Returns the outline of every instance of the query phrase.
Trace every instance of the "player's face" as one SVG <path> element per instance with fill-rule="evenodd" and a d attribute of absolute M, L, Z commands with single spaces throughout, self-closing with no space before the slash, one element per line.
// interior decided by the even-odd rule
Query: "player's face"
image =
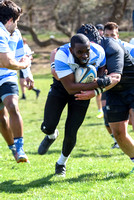
<path fill-rule="evenodd" d="M 12 34 L 15 30 L 17 28 L 17 24 L 19 20 L 19 17 L 14 23 L 13 19 L 10 19 L 10 22 L 8 23 L 7 30 Z"/>
<path fill-rule="evenodd" d="M 90 54 L 90 42 L 85 43 L 87 44 L 76 43 L 74 48 L 72 49 L 72 53 L 74 57 L 76 62 L 79 64 L 84 65 L 88 63 Z"/>
<path fill-rule="evenodd" d="M 101 37 L 104 35 L 104 31 L 100 29 L 98 31 Z"/>
<path fill-rule="evenodd" d="M 117 40 L 118 40 L 119 36 L 118 31 L 118 29 L 115 29 L 111 30 L 105 29 L 104 34 L 105 37 L 111 37 Z"/>

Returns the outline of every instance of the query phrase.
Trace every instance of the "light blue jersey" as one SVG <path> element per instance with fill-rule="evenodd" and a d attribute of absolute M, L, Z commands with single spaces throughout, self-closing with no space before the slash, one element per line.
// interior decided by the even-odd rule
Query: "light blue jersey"
<path fill-rule="evenodd" d="M 18 62 L 24 55 L 23 42 L 20 31 L 17 28 L 12 35 L 11 37 L 10 34 L 2 23 L 0 21 L 0 53 L 10 53 L 14 59 L 16 59 Z M 16 70 L 13 70 L 5 68 L 0 68 L 0 85 L 1 85 L 6 82 L 16 82 L 17 84 L 17 74 Z"/>
<path fill-rule="evenodd" d="M 70 48 L 70 43 L 69 43 L 62 46 L 60 47 L 56 54 L 55 59 L 55 69 L 57 74 L 59 78 L 62 78 L 74 72 L 79 66 L 79 65 L 75 63 L 74 58 L 70 51 L 69 46 Z M 96 70 L 98 70 L 98 68 L 103 67 L 106 63 L 105 53 L 103 48 L 99 45 L 91 42 L 90 45 L 90 59 L 88 64 L 91 64 L 95 66 Z"/>
<path fill-rule="evenodd" d="M 119 39 L 119 41 L 118 39 L 119 43 L 123 45 L 125 49 L 129 52 L 132 57 L 134 58 L 134 45 L 127 42 L 123 41 Z"/>

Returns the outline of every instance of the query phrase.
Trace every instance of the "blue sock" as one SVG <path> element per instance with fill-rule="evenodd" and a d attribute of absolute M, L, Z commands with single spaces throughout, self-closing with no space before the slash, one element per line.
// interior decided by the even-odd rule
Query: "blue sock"
<path fill-rule="evenodd" d="M 13 145 L 8 145 L 9 149 L 12 150 L 12 149 L 16 149 L 15 144 L 11 144 Z"/>

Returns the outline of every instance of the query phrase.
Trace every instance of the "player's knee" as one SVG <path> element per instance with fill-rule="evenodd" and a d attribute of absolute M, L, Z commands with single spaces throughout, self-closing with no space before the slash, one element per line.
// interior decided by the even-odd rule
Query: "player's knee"
<path fill-rule="evenodd" d="M 54 131 L 49 129 L 50 128 L 46 128 L 45 123 L 44 125 L 44 121 L 41 125 L 41 131 L 46 134 L 49 135 L 54 133 Z"/>
<path fill-rule="evenodd" d="M 17 114 L 19 111 L 18 105 L 16 101 L 12 102 L 7 104 L 7 109 L 10 115 L 11 114 Z"/>

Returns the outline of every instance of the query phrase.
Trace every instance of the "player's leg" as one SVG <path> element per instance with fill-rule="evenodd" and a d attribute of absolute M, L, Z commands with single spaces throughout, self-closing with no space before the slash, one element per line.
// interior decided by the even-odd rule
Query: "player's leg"
<path fill-rule="evenodd" d="M 119 148 L 119 146 L 116 139 L 115 138 L 113 133 L 112 132 L 112 131 L 108 122 L 107 111 L 106 112 L 106 107 L 107 106 L 103 107 L 104 119 L 104 123 L 106 128 L 108 132 L 112 138 L 114 142 L 114 143 L 111 148 L 114 149 L 115 148 Z"/>
<path fill-rule="evenodd" d="M 44 114 L 44 120 L 42 124 L 41 125 L 41 129 L 43 133 L 47 134 L 39 146 L 38 151 L 38 152 L 40 155 L 44 155 L 48 150 L 52 143 L 54 142 L 58 135 L 59 134 L 57 129 L 56 128 L 59 122 L 61 114 L 67 102 L 67 100 L 66 98 L 62 98 L 58 96 L 48 95 L 48 97 L 45 105 Z"/>
<path fill-rule="evenodd" d="M 128 121 L 129 120 L 125 120 L 125 121 L 110 123 L 110 126 L 117 141 L 119 145 L 123 152 L 129 156 L 130 158 L 134 158 L 134 141 L 128 133 L 127 131 Z"/>
<path fill-rule="evenodd" d="M 119 146 L 113 134 L 108 122 L 108 118 L 106 108 L 106 92 L 102 93 L 101 101 L 102 103 L 104 117 L 104 121 L 105 127 L 112 138 L 114 142 L 114 143 L 111 148 L 114 149 L 115 148 L 119 148 Z"/>
<path fill-rule="evenodd" d="M 134 109 L 132 107 L 129 111 L 129 124 L 132 125 L 134 131 Z"/>
<path fill-rule="evenodd" d="M 55 174 L 56 174 L 60 175 L 65 176 L 66 170 L 66 163 L 70 155 L 70 154 L 74 147 L 76 143 L 77 132 L 83 121 L 85 117 L 89 103 L 89 101 L 73 101 L 68 104 L 68 113 L 66 122 L 65 127 L 65 134 L 63 143 L 62 152 L 60 157 L 56 164 L 55 170 Z"/>
<path fill-rule="evenodd" d="M 26 94 L 25 96 L 26 88 L 26 83 L 25 79 L 23 75 L 23 73 L 20 69 L 19 74 L 20 72 L 19 77 L 20 75 L 19 80 L 19 81 L 22 93 L 22 95 L 21 99 L 26 99 Z"/>
<path fill-rule="evenodd" d="M 5 107 L 2 108 L 0 104 L 0 131 L 3 137 L 9 146 L 14 144 L 14 139 L 13 135 L 9 126 L 9 119 L 7 111 Z"/>
<path fill-rule="evenodd" d="M 36 100 L 39 96 L 40 92 L 40 90 L 34 87 L 32 90 L 36 93 Z"/>
<path fill-rule="evenodd" d="M 134 162 L 134 141 L 127 131 L 128 123 L 129 112 L 129 108 L 130 107 L 133 106 L 134 108 L 133 101 L 134 103 L 133 95 L 126 95 L 124 99 L 119 97 L 120 96 L 116 93 L 116 97 L 115 99 L 113 95 L 114 102 L 111 100 L 112 103 L 117 103 L 114 105 L 109 105 L 106 107 L 107 109 L 108 118 L 109 124 L 113 134 L 116 139 L 118 144 L 124 153 L 128 155 L 133 162 Z M 126 102 L 129 102 L 129 107 L 128 108 L 128 106 Z M 109 100 L 108 104 L 110 102 L 110 98 Z"/>
<path fill-rule="evenodd" d="M 16 147 L 17 153 L 17 162 L 28 162 L 28 159 L 25 153 L 24 154 L 23 146 L 24 142 L 23 137 L 23 123 L 22 118 L 19 111 L 18 102 L 18 88 L 17 84 L 8 82 L 6 83 L 5 83 L 1 86 L 3 90 L 2 100 L 9 114 L 9 117 L 10 127 L 14 137 L 14 142 Z"/>
<path fill-rule="evenodd" d="M 3 137 L 7 143 L 9 148 L 12 152 L 13 155 L 16 160 L 17 158 L 17 154 L 16 147 L 14 143 L 14 139 L 13 134 L 10 128 L 9 121 L 8 113 L 5 107 L 2 108 L 0 103 L 0 131 Z"/>
<path fill-rule="evenodd" d="M 102 94 L 100 94 L 96 96 L 96 104 L 97 102 L 98 113 L 96 117 L 99 118 L 103 118 L 103 114 L 102 105 L 101 98 Z"/>

